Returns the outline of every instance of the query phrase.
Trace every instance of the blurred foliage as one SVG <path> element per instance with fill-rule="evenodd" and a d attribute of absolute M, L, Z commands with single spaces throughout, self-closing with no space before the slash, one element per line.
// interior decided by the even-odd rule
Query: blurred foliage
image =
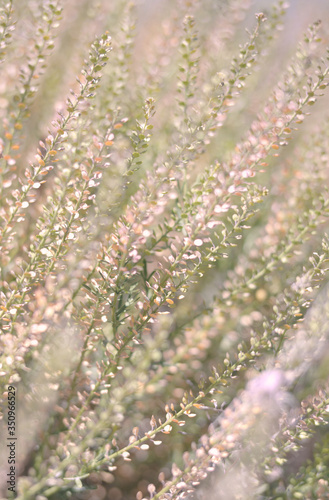
<path fill-rule="evenodd" d="M 16 0 L 0 2 L 0 123 L 0 256 L 1 342 L 0 358 L 2 435 L 6 436 L 9 416 L 7 405 L 8 387 L 15 387 L 18 449 L 15 466 L 16 495 L 7 490 L 6 480 L 2 484 L 4 498 L 24 500 L 241 499 L 328 498 L 328 303 L 328 167 L 329 149 L 327 88 L 329 81 L 328 27 L 315 18 L 295 45 L 289 38 L 289 5 L 283 1 L 267 3 L 265 12 L 257 12 L 248 0 L 102 1 Z M 1 478 L 8 473 L 7 449 L 1 449 Z"/>

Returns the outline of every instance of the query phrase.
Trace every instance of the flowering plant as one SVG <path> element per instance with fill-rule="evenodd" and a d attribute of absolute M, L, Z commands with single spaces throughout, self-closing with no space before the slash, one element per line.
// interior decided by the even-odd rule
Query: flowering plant
<path fill-rule="evenodd" d="M 11 490 L 5 479 L 2 494 L 21 500 L 101 499 L 261 498 L 329 498 L 328 432 L 329 404 L 328 390 L 327 265 L 329 256 L 328 225 L 329 206 L 327 165 L 329 154 L 328 117 L 325 113 L 329 75 L 328 27 L 315 20 L 279 69 L 276 58 L 284 36 L 287 2 L 277 1 L 264 13 L 253 13 L 248 1 L 169 1 L 149 20 L 145 2 L 87 2 L 50 0 L 19 2 L 9 0 L 1 3 L 0 22 L 1 97 L 0 168 L 1 349 L 0 374 L 3 387 L 3 431 L 11 420 L 4 403 L 15 387 L 18 447 Z M 6 449 L 1 449 L 1 473 L 7 475 Z"/>

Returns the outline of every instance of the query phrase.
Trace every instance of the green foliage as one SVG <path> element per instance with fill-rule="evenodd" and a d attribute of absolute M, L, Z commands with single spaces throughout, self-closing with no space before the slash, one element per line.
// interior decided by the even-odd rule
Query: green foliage
<path fill-rule="evenodd" d="M 21 500 L 68 499 L 263 499 L 328 498 L 328 307 L 327 267 L 329 260 L 328 220 L 329 212 L 328 177 L 329 140 L 326 91 L 329 81 L 328 30 L 317 21 L 310 25 L 283 68 L 278 69 L 276 58 L 285 33 L 286 2 L 280 1 L 263 13 L 247 16 L 248 1 L 167 1 L 149 23 L 147 3 L 54 1 L 27 1 L 19 18 L 19 1 L 0 3 L 1 119 L 0 146 L 0 293 L 2 412 L 2 435 L 6 435 L 8 385 L 17 389 L 17 494 L 7 497 Z M 65 47 L 69 31 L 73 48 Z M 55 79 L 66 68 L 65 79 Z M 5 463 L 5 449 L 1 449 L 1 461 Z"/>

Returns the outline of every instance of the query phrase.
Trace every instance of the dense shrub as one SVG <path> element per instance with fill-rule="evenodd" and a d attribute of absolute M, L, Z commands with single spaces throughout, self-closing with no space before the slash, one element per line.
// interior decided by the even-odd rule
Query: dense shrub
<path fill-rule="evenodd" d="M 328 291 L 326 287 L 329 243 L 326 233 L 329 211 L 328 180 L 329 141 L 326 88 L 329 80 L 328 28 L 315 19 L 296 46 L 285 29 L 286 2 L 269 3 L 266 13 L 255 13 L 245 0 L 169 1 L 149 4 L 131 2 L 30 0 L 1 2 L 0 21 L 1 96 L 0 171 L 1 336 L 2 424 L 1 471 L 4 498 L 43 499 L 258 499 L 329 498 L 328 425 Z M 15 391 L 16 432 L 15 493 L 8 490 L 8 427 L 11 413 L 6 396 Z"/>

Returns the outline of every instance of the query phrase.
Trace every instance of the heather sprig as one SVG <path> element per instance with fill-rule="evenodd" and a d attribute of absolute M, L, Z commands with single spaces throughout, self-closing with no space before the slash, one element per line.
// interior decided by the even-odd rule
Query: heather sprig
<path fill-rule="evenodd" d="M 6 48 L 10 44 L 12 36 L 12 32 L 14 29 L 15 24 L 13 20 L 13 4 L 12 0 L 10 0 L 6 3 L 0 7 L 0 31 L 0 64 L 5 60 Z"/>
<path fill-rule="evenodd" d="M 24 174 L 25 178 L 21 189 L 12 192 L 12 197 L 17 200 L 14 204 L 12 201 L 8 215 L 4 216 L 5 222 L 1 234 L 1 244 L 12 241 L 10 234 L 17 223 L 22 222 L 25 216 L 22 210 L 27 208 L 36 196 L 37 191 L 41 186 L 42 179 L 55 167 L 50 164 L 59 162 L 56 158 L 57 154 L 63 150 L 68 136 L 68 131 L 72 131 L 74 121 L 76 121 L 79 115 L 79 108 L 82 102 L 91 97 L 99 78 L 98 74 L 107 60 L 107 53 L 110 49 L 109 38 L 107 34 L 94 42 L 90 56 L 90 63 L 82 71 L 83 78 L 79 82 L 80 91 L 76 94 L 74 92 L 74 100 L 68 98 L 67 103 L 67 115 L 62 114 L 60 118 L 52 124 L 55 129 L 54 133 L 49 135 L 44 143 L 42 143 L 43 151 L 39 150 L 36 156 L 36 162 L 26 169 Z M 7 309 L 13 299 L 9 297 L 9 305 L 7 302 Z M 22 282 L 17 285 L 21 286 Z"/>
<path fill-rule="evenodd" d="M 19 83 L 16 94 L 12 97 L 12 103 L 8 111 L 8 119 L 5 120 L 3 125 L 4 133 L 3 155 L 1 159 L 2 180 L 0 190 L 0 197 L 5 199 L 5 193 L 2 188 L 11 188 L 17 185 L 15 172 L 16 168 L 16 161 L 19 149 L 20 136 L 24 130 L 24 123 L 30 114 L 30 108 L 37 91 L 37 81 L 45 71 L 46 67 L 46 62 L 54 46 L 54 37 L 53 32 L 58 26 L 62 11 L 60 2 L 45 2 L 40 13 L 40 18 L 37 25 L 37 37 L 34 41 L 34 48 L 30 51 L 26 64 L 21 68 L 19 78 Z"/>

